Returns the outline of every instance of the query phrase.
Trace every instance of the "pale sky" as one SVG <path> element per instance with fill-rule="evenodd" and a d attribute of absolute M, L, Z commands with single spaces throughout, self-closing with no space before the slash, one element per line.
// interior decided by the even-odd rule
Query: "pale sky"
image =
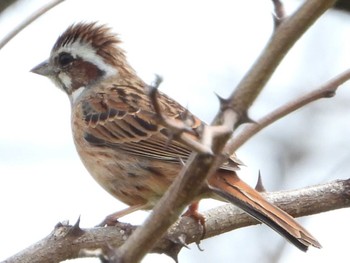
<path fill-rule="evenodd" d="M 259 54 L 272 32 L 272 7 L 269 0 L 233 1 L 163 1 L 159 0 L 141 1 L 94 1 L 70 0 L 58 6 L 33 23 L 0 51 L 0 70 L 2 76 L 0 112 L 2 122 L 0 132 L 0 204 L 1 208 L 0 231 L 0 261 L 46 236 L 50 233 L 57 222 L 67 220 L 74 223 L 80 215 L 82 227 L 93 227 L 107 215 L 126 206 L 112 197 L 96 184 L 81 163 L 73 144 L 70 128 L 70 106 L 68 98 L 48 80 L 29 72 L 30 69 L 48 57 L 50 50 L 59 34 L 70 24 L 81 21 L 98 21 L 109 24 L 121 37 L 131 63 L 147 81 L 151 81 L 155 73 L 162 75 L 165 81 L 159 88 L 179 101 L 200 117 L 209 122 L 216 113 L 218 105 L 214 92 L 227 97 Z M 350 127 L 349 116 L 350 83 L 343 86 L 334 98 L 320 101 L 275 124 L 252 140 L 236 153 L 247 165 L 241 174 L 247 182 L 253 185 L 260 169 L 268 190 L 292 189 L 349 177 L 350 165 Z M 325 15 L 296 45 L 280 67 L 251 110 L 251 117 L 258 118 L 287 101 L 316 87 L 349 67 L 350 15 L 333 11 Z M 283 239 L 265 226 L 259 226 L 241 229 L 201 242 L 205 252 L 199 252 L 195 246 L 181 252 L 179 262 L 270 262 L 269 258 L 282 246 Z M 349 208 L 304 218 L 299 220 L 324 245 L 321 250 L 311 249 L 305 254 L 290 245 L 286 245 L 282 262 L 329 262 L 330 258 L 335 262 L 343 262 L 348 258 Z M 0 16 L 0 38 L 35 10 L 48 1 L 28 0 Z M 147 212 L 140 212 L 122 219 L 135 224 L 141 223 Z M 150 256 L 142 262 L 174 262 L 162 256 Z M 292 12 L 299 2 L 291 0 L 285 0 L 287 12 Z M 296 156 L 287 155 L 288 149 L 297 146 Z M 290 159 L 297 160 L 291 165 L 287 165 Z M 99 262 L 85 259 L 78 262 Z M 207 202 L 204 209 L 215 204 Z"/>

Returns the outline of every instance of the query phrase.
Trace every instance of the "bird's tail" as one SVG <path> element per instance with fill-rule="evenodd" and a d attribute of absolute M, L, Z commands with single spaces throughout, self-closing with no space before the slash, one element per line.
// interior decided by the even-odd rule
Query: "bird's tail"
<path fill-rule="evenodd" d="M 237 206 L 259 221 L 267 225 L 284 237 L 302 251 L 307 251 L 308 247 L 311 245 L 317 248 L 321 248 L 320 243 L 305 229 L 299 224 L 288 214 L 277 207 L 270 203 L 258 192 L 245 183 L 237 176 L 235 172 L 221 170 L 209 179 L 209 186 L 216 194 Z"/>

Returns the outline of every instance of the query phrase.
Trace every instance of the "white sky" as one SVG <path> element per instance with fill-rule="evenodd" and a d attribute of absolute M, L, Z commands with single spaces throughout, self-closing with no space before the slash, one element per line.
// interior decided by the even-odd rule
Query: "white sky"
<path fill-rule="evenodd" d="M 39 76 L 29 73 L 30 69 L 48 57 L 51 48 L 59 34 L 71 23 L 81 21 L 98 21 L 109 24 L 122 38 L 130 61 L 146 80 L 152 80 L 154 73 L 162 74 L 165 81 L 160 88 L 208 122 L 216 113 L 218 104 L 213 92 L 224 96 L 229 94 L 256 58 L 272 32 L 271 6 L 270 1 L 205 1 L 135 1 L 93 1 L 71 0 L 60 5 L 39 19 L 23 31 L 0 52 L 0 70 L 2 77 L 0 110 L 1 114 L 0 145 L 0 205 L 1 209 L 0 226 L 0 260 L 8 257 L 49 234 L 56 223 L 68 219 L 72 223 L 81 215 L 82 227 L 90 227 L 101 221 L 105 216 L 126 206 L 107 194 L 94 182 L 81 163 L 75 151 L 70 132 L 70 107 L 67 97 L 49 81 Z M 350 127 L 348 102 L 350 98 L 349 84 L 345 84 L 334 99 L 323 100 L 276 124 L 255 138 L 238 152 L 239 156 L 249 167 L 242 169 L 247 182 L 254 184 L 258 168 L 262 171 L 267 189 L 273 190 L 299 187 L 349 177 L 350 145 L 349 135 Z M 278 70 L 251 111 L 252 117 L 258 118 L 288 100 L 319 85 L 347 68 L 350 60 L 349 46 L 350 40 L 350 16 L 335 11 L 324 16 L 298 43 Z M 204 252 L 199 252 L 194 245 L 191 250 L 183 250 L 180 256 L 180 262 L 230 262 L 269 262 L 269 258 L 280 245 L 281 238 L 265 227 L 257 226 L 238 230 L 203 242 Z M 312 249 L 305 255 L 290 245 L 286 247 L 283 262 L 329 262 L 330 257 L 334 262 L 343 262 L 348 256 L 349 208 L 310 217 L 300 220 L 319 240 L 324 248 L 320 250 Z M 0 18 L 0 39 L 4 36 L 11 28 L 47 1 L 28 0 L 16 9 L 10 10 Z M 309 153 L 296 165 L 284 170 L 275 166 L 276 161 L 282 167 L 285 160 L 284 148 L 303 144 Z M 146 212 L 140 212 L 123 220 L 139 224 Z M 152 256 L 143 262 L 173 262 L 163 257 Z M 286 0 L 286 9 L 291 12 L 298 2 Z M 283 186 L 280 177 L 287 176 Z"/>

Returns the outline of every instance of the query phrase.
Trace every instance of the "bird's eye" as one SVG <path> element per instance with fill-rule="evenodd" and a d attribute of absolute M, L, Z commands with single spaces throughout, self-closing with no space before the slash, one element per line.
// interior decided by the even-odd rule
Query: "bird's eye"
<path fill-rule="evenodd" d="M 64 67 L 65 66 L 66 66 L 71 63 L 74 59 L 72 55 L 68 53 L 62 52 L 64 53 L 60 53 L 58 57 L 58 61 L 60 65 Z"/>

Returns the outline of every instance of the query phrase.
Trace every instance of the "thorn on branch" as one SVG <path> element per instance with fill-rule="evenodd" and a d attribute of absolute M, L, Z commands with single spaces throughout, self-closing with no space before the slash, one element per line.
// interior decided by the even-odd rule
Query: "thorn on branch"
<path fill-rule="evenodd" d="M 326 91 L 324 95 L 325 98 L 331 98 L 335 96 L 336 95 L 336 91 L 334 90 L 328 90 L 330 91 Z"/>
<path fill-rule="evenodd" d="M 178 263 L 178 255 L 182 248 L 184 247 L 188 249 L 190 249 L 187 244 L 186 241 L 186 234 L 183 233 L 179 235 L 176 238 L 174 237 L 170 239 L 169 239 L 171 243 L 171 247 L 168 247 L 170 248 L 166 250 L 165 254 L 170 257 L 177 263 Z"/>
<path fill-rule="evenodd" d="M 80 215 L 78 219 L 76 222 L 73 226 L 69 231 L 68 234 L 72 236 L 78 237 L 84 234 L 85 231 L 80 228 Z"/>
<path fill-rule="evenodd" d="M 221 118 L 222 118 L 221 122 L 222 124 L 214 126 L 205 126 L 203 130 L 202 139 L 203 144 L 207 145 L 211 148 L 212 147 L 213 139 L 220 136 L 224 136 L 230 134 L 232 134 L 233 130 L 234 127 L 237 121 L 237 115 L 238 115 L 232 107 L 230 103 L 231 101 L 227 99 L 222 98 L 221 96 L 215 93 L 215 94 L 219 100 L 220 106 L 220 112 L 222 113 Z"/>
<path fill-rule="evenodd" d="M 255 190 L 259 192 L 266 192 L 266 190 L 263 184 L 260 170 L 259 170 L 257 183 L 255 187 Z"/>
<path fill-rule="evenodd" d="M 231 109 L 230 100 L 228 99 L 226 99 L 222 97 L 216 93 L 214 93 L 218 99 L 220 104 L 220 110 L 223 112 L 228 109 Z"/>
<path fill-rule="evenodd" d="M 237 112 L 231 104 L 231 100 L 229 99 L 222 98 L 221 96 L 216 93 L 215 94 L 219 100 L 220 106 L 220 111 L 224 113 L 224 112 L 228 110 L 232 110 L 234 113 L 235 111 L 238 116 L 239 114 L 239 117 L 238 121 L 233 125 L 235 129 L 236 128 L 240 125 L 244 123 L 254 123 L 254 121 L 248 116 L 247 112 Z"/>
<path fill-rule="evenodd" d="M 251 123 L 256 124 L 256 121 L 255 121 L 248 116 L 247 112 L 245 112 L 241 114 L 240 118 L 235 127 L 237 127 L 241 125 L 242 124 L 247 123 Z"/>

